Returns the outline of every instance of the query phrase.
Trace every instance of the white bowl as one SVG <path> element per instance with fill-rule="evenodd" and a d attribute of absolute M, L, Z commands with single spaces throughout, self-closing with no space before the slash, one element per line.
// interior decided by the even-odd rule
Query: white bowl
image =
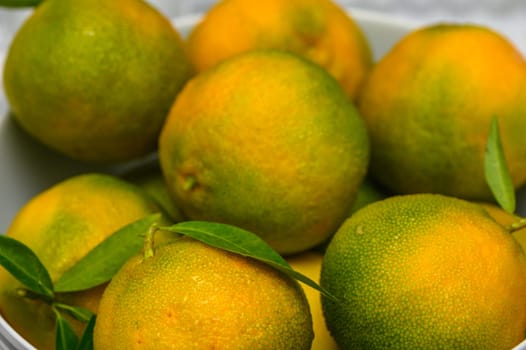
<path fill-rule="evenodd" d="M 42 146 L 24 133 L 19 128 L 9 115 L 4 93 L 0 89 L 0 157 L 0 233 L 5 232 L 17 211 L 32 197 L 52 185 L 70 176 L 90 171 L 101 171 L 116 174 L 120 174 L 138 163 L 151 161 L 151 157 L 124 165 L 110 167 L 96 166 L 72 160 Z M 370 42 L 376 59 L 382 57 L 402 36 L 415 27 L 415 23 L 400 20 L 378 13 L 350 8 L 349 12 L 362 28 Z M 0 316 L 0 350 L 7 349 L 35 349 L 26 341 Z M 201 15 L 191 15 L 173 19 L 174 26 L 185 36 L 199 19 Z M 519 194 L 518 212 L 524 215 L 526 211 L 526 192 Z M 515 350 L 526 350 L 526 341 L 515 348 Z M 5 52 L 0 52 L 0 58 L 5 56 Z"/>

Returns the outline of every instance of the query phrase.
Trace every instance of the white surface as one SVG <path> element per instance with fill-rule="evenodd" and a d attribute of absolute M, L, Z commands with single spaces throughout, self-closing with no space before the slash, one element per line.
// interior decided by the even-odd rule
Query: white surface
<path fill-rule="evenodd" d="M 98 171 L 119 172 L 119 168 L 103 168 L 72 161 L 45 148 L 31 139 L 17 127 L 8 114 L 8 110 L 3 93 L 0 89 L 0 232 L 4 232 L 17 211 L 30 198 L 44 189 L 66 177 L 79 173 L 94 170 Z M 352 9 L 351 13 L 364 30 L 372 45 L 373 51 L 377 57 L 381 57 L 398 39 L 414 26 L 421 23 L 413 18 L 410 22 L 402 16 L 397 18 L 389 17 L 381 13 L 356 9 Z M 30 11 L 10 10 L 0 9 L 0 69 L 11 38 Z M 187 13 L 197 7 L 201 9 L 206 8 L 210 2 L 205 1 L 183 2 L 171 0 L 172 1 L 151 1 L 155 5 L 170 16 L 183 12 Z M 0 317 L 0 349 L 26 349 L 30 348 Z M 195 16 L 186 16 L 174 19 L 174 24 L 180 32 L 185 32 L 199 18 Z M 526 350 L 526 343 L 516 348 Z M 523 203 L 518 212 L 525 213 Z M 187 3 L 186 8 L 181 3 Z M 385 4 L 390 1 L 384 0 Z"/>

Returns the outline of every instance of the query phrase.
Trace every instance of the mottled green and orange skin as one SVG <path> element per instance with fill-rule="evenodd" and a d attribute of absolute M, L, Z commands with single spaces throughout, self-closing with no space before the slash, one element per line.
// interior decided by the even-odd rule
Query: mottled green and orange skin
<path fill-rule="evenodd" d="M 188 218 L 225 222 L 239 226 L 259 234 L 281 253 L 288 254 L 305 250 L 323 241 L 333 233 L 348 214 L 366 170 L 369 152 L 366 130 L 363 122 L 337 82 L 324 70 L 312 63 L 292 54 L 276 51 L 254 51 L 236 56 L 197 76 L 188 83 L 175 103 L 161 134 L 159 152 L 161 166 L 174 200 Z"/>
<path fill-rule="evenodd" d="M 6 60 L 3 80 L 7 98 L 14 117 L 27 132 L 46 145 L 73 158 L 95 162 L 120 162 L 143 156 L 156 150 L 158 134 L 175 97 L 192 73 L 183 41 L 169 20 L 144 1 L 128 0 L 83 0 L 73 1 L 49 0 L 39 5 L 17 33 L 10 47 Z"/>
<path fill-rule="evenodd" d="M 25 244 L 33 250 L 47 269 L 53 282 L 97 245 L 118 229 L 149 214 L 159 211 L 158 207 L 140 188 L 112 176 L 94 173 L 72 177 L 57 184 L 36 196 L 21 208 L 7 230 L 7 235 Z M 17 289 L 24 286 L 4 269 L 0 267 L 0 313 L 20 335 L 39 349 L 55 349 L 55 318 L 48 304 L 40 300 L 31 301 L 17 295 Z M 83 292 L 63 294 L 58 297 L 63 302 L 85 307 L 95 312 L 105 286 L 101 286 Z M 73 323 L 78 334 L 83 330 L 84 324 L 77 321 Z"/>
<path fill-rule="evenodd" d="M 340 300 L 336 302 L 322 296 L 322 305 L 329 330 L 342 349 L 430 349 L 438 347 L 452 349 L 511 349 L 523 340 L 526 329 L 526 258 L 521 248 L 508 232 L 500 225 L 479 205 L 451 197 L 434 194 L 416 194 L 392 197 L 373 203 L 352 215 L 334 236 L 325 253 L 322 264 L 320 284 Z"/>
<path fill-rule="evenodd" d="M 332 1 L 326 0 L 269 0 L 257 2 L 249 0 L 228 0 L 219 2 L 209 10 L 203 19 L 190 33 L 188 41 L 189 54 L 192 62 L 199 72 L 223 60 L 238 53 L 256 49 L 278 49 L 290 51 L 312 60 L 325 68 L 340 82 L 348 96 L 354 99 L 372 65 L 372 53 L 367 40 L 362 30 L 350 15 Z"/>
<path fill-rule="evenodd" d="M 174 349 L 179 350 L 202 349 L 288 349 L 309 350 L 314 336 L 309 304 L 299 283 L 274 268 L 256 260 L 221 250 L 186 237 L 172 243 L 159 246 L 151 257 L 146 258 L 141 254 L 130 259 L 110 283 L 101 301 L 94 333 L 94 346 L 95 350 L 114 349 Z"/>
<path fill-rule="evenodd" d="M 365 84 L 358 103 L 360 111 L 367 123 L 371 139 L 371 175 L 396 193 L 436 192 L 471 199 L 491 199 L 490 191 L 484 177 L 483 163 L 486 141 L 492 118 L 497 116 L 506 159 L 516 188 L 526 182 L 526 139 L 523 132 L 526 128 L 526 65 L 524 58 L 505 38 L 486 28 L 478 26 L 444 24 L 422 28 L 407 35 L 375 66 Z"/>

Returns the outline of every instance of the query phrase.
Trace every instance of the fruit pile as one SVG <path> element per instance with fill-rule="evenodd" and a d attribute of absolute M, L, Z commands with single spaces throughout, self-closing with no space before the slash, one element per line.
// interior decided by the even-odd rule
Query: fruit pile
<path fill-rule="evenodd" d="M 436 23 L 409 32 L 375 62 L 368 38 L 351 14 L 330 0 L 222 0 L 209 9 L 185 38 L 163 14 L 142 0 L 45 0 L 38 3 L 11 43 L 3 72 L 4 87 L 13 118 L 28 135 L 55 152 L 89 164 L 124 164 L 153 156 L 153 161 L 120 174 L 84 173 L 66 178 L 38 194 L 22 207 L 0 240 L 0 314 L 19 334 L 39 349 L 408 349 L 448 348 L 509 349 L 523 341 L 526 331 L 526 220 L 515 214 L 515 192 L 526 183 L 526 58 L 503 36 L 488 27 L 472 24 Z"/>

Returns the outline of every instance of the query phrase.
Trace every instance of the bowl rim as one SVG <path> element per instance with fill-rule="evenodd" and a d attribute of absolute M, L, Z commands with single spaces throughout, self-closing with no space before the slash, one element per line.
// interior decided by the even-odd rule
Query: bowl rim
<path fill-rule="evenodd" d="M 3 317 L 4 316 L 0 315 L 0 348 L 3 349 L 2 344 L 8 347 L 5 349 L 22 350 L 36 350 L 36 348 L 32 345 L 25 339 L 16 331 L 12 327 Z"/>
<path fill-rule="evenodd" d="M 387 25 L 396 27 L 402 30 L 409 31 L 422 25 L 422 23 L 416 20 L 412 20 L 398 16 L 384 13 L 372 10 L 367 10 L 360 8 L 348 6 L 341 7 L 355 20 L 361 25 L 383 26 Z M 35 350 L 37 349 L 21 336 L 0 314 L 0 350 Z M 187 30 L 198 23 L 202 19 L 206 12 L 197 12 L 184 15 L 169 17 L 168 19 L 176 29 Z M 526 339 L 515 346 L 512 350 L 526 350 Z M 3 67 L 2 60 L 4 52 L 0 52 L 0 68 Z M 0 112 L 0 122 L 4 117 Z"/>

